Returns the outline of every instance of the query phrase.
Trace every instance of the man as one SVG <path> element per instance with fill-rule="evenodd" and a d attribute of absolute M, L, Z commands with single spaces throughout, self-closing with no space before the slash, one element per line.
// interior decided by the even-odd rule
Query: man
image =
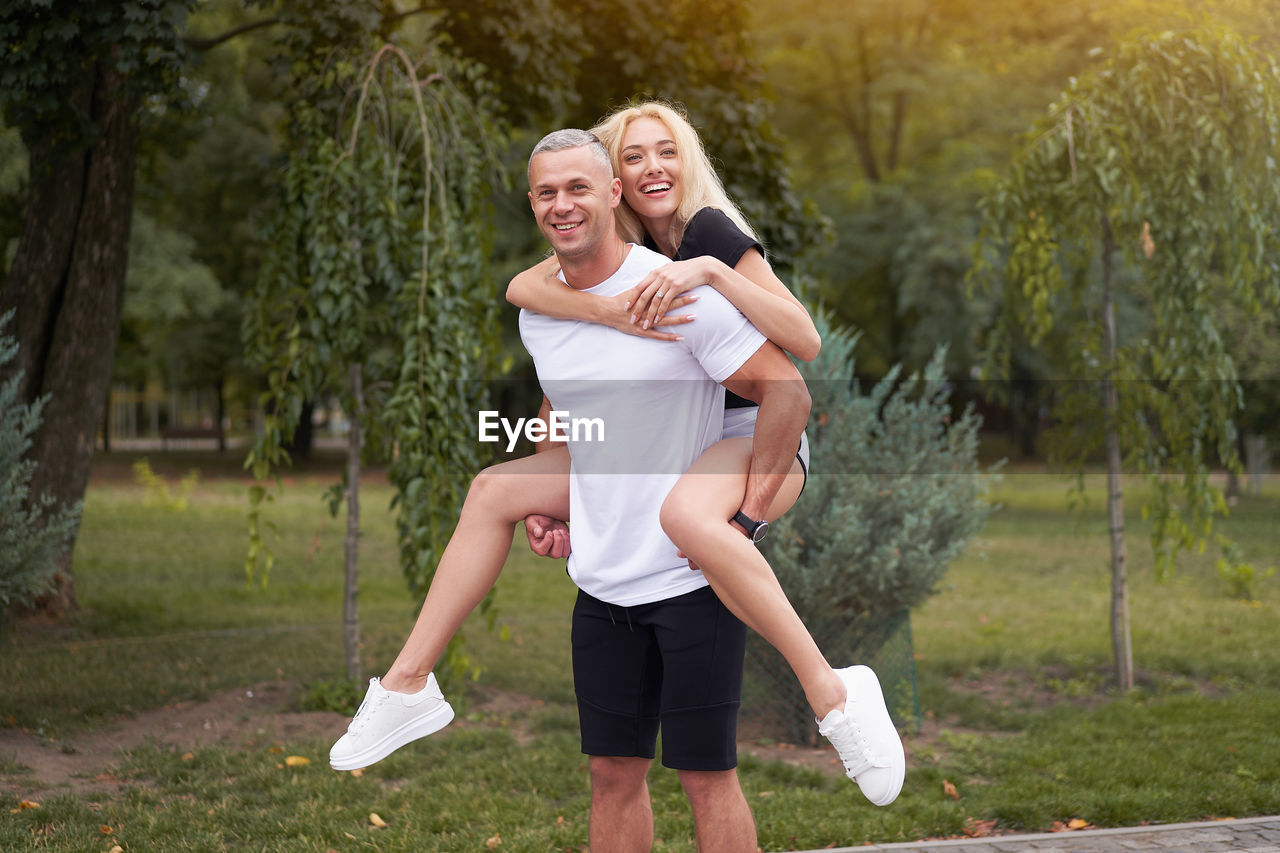
<path fill-rule="evenodd" d="M 589 754 L 592 789 L 590 845 L 594 853 L 650 850 L 653 838 L 652 814 L 645 780 L 660 725 L 663 737 L 663 764 L 676 769 L 692 808 L 700 851 L 755 851 L 755 827 L 736 775 L 736 717 L 740 697 L 745 628 L 721 603 L 663 533 L 658 517 L 663 500 L 683 471 L 719 437 L 723 412 L 722 385 L 760 403 L 743 515 L 760 519 L 790 466 L 809 411 L 809 396 L 792 363 L 713 288 L 702 288 L 697 321 L 686 327 L 679 345 L 627 335 L 605 326 L 521 312 L 520 330 L 545 392 L 543 416 L 551 409 L 604 422 L 604 441 L 590 433 L 570 440 L 573 546 L 567 569 L 580 590 L 573 617 L 573 665 L 584 753 Z M 586 131 L 564 130 L 547 135 L 534 149 L 529 162 L 529 198 L 540 229 L 554 248 L 566 284 L 608 297 L 628 289 L 667 258 L 618 238 L 613 215 L 622 193 L 603 144 Z"/>

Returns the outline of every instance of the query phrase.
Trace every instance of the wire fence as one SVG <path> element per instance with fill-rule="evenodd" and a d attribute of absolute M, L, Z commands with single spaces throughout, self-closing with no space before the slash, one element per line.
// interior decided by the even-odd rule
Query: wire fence
<path fill-rule="evenodd" d="M 810 622 L 808 626 L 819 647 L 835 668 L 864 663 L 874 669 L 879 679 L 890 714 L 899 728 L 919 728 L 921 720 L 909 611 L 904 610 L 886 614 L 868 614 Z M 747 645 L 742 705 L 739 718 L 739 737 L 748 740 L 769 740 L 805 746 L 819 746 L 820 737 L 811 710 L 798 681 L 781 654 L 754 632 L 749 632 Z"/>

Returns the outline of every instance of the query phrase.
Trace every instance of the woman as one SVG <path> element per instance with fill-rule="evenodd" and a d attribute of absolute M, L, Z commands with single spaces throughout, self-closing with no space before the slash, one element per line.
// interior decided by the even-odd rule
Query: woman
<path fill-rule="evenodd" d="M 631 291 L 611 300 L 571 290 L 556 278 L 553 258 L 514 278 L 506 295 L 513 304 L 548 315 L 604 323 L 629 333 L 675 340 L 680 336 L 657 328 L 692 321 L 692 316 L 669 316 L 695 299 L 682 294 L 694 287 L 709 283 L 736 305 L 774 343 L 808 361 L 816 355 L 821 342 L 806 310 L 774 275 L 746 221 L 726 195 L 690 123 L 669 106 L 651 102 L 617 112 L 593 129 L 608 149 L 625 199 L 618 209 L 619 231 L 631 242 L 645 241 L 676 261 L 656 270 Z M 873 803 L 885 806 L 899 794 L 904 768 L 901 743 L 889 720 L 875 675 L 866 666 L 833 671 L 789 603 L 770 568 L 733 516 L 743 500 L 755 420 L 754 404 L 739 398 L 726 401 L 724 439 L 704 453 L 681 479 L 662 506 L 662 525 L 673 542 L 697 565 L 725 606 L 782 652 L 800 680 L 821 728 L 840 754 L 847 771 Z M 429 671 L 455 631 L 496 580 L 510 546 L 513 524 L 525 518 L 534 550 L 557 558 L 568 554 L 567 530 L 551 521 L 568 517 L 568 451 L 561 447 L 485 469 L 471 485 L 456 531 L 445 551 L 416 624 L 404 648 L 381 681 L 375 679 L 348 733 L 334 747 L 330 762 L 341 770 L 373 762 L 413 739 L 440 729 L 452 716 Z M 765 518 L 772 521 L 794 503 L 806 476 L 807 448 L 803 444 Z"/>

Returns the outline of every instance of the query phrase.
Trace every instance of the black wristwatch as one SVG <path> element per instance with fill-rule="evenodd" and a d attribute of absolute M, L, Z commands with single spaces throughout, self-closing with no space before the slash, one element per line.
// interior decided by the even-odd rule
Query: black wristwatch
<path fill-rule="evenodd" d="M 740 510 L 735 513 L 732 519 L 743 527 L 751 541 L 757 544 L 764 538 L 768 531 L 769 527 L 769 522 L 764 520 L 758 521 L 751 519 Z"/>

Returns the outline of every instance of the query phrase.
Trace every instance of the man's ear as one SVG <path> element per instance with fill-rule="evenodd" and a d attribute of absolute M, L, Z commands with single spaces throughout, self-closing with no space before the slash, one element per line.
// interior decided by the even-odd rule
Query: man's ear
<path fill-rule="evenodd" d="M 616 207 L 620 202 L 622 198 L 621 179 L 614 177 L 611 182 L 610 203 L 611 208 Z"/>
<path fill-rule="evenodd" d="M 531 190 L 526 193 L 531 207 L 536 213 L 536 208 L 533 194 Z"/>

